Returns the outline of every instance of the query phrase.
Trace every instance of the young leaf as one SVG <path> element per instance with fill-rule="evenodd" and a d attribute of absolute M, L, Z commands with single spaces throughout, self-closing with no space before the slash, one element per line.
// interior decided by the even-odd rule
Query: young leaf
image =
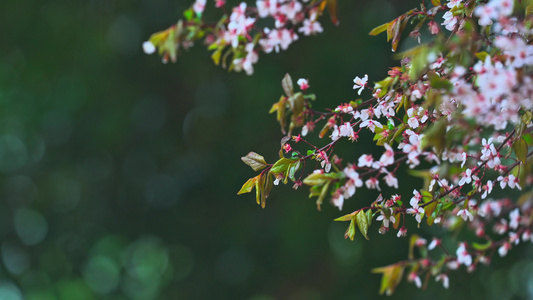
<path fill-rule="evenodd" d="M 258 171 L 264 168 L 268 165 L 264 159 L 264 157 L 254 152 L 249 152 L 245 157 L 241 157 L 241 160 L 246 164 L 250 166 L 254 171 Z"/>
<path fill-rule="evenodd" d="M 346 232 L 345 233 L 345 239 L 348 238 L 353 241 L 355 236 L 356 228 L 355 230 L 355 226 L 356 220 L 354 215 L 351 220 L 350 224 Z"/>
<path fill-rule="evenodd" d="M 334 221 L 348 221 L 353 219 L 353 216 L 357 213 L 355 212 L 348 214 L 335 219 Z"/>
<path fill-rule="evenodd" d="M 369 226 L 367 217 L 364 211 L 362 210 L 361 210 L 355 215 L 357 223 L 360 231 L 365 238 L 365 239 L 369 240 L 369 238 L 367 234 Z"/>
<path fill-rule="evenodd" d="M 272 167 L 270 171 L 271 172 L 274 174 L 284 173 L 287 171 L 291 164 L 300 159 L 297 158 L 293 159 L 283 158 L 285 157 L 281 158 L 272 166 Z"/>
<path fill-rule="evenodd" d="M 251 178 L 244 184 L 240 190 L 237 195 L 243 194 L 244 193 L 248 193 L 252 191 L 256 184 L 256 182 L 260 176 L 259 174 L 258 176 Z"/>
<path fill-rule="evenodd" d="M 372 223 L 373 215 L 372 210 L 370 209 L 368 210 L 367 210 L 365 214 L 366 214 L 368 227 L 370 227 Z"/>
<path fill-rule="evenodd" d="M 282 80 L 282 86 L 283 90 L 288 97 L 290 97 L 294 94 L 293 91 L 293 83 L 290 75 L 287 73 Z"/>
<path fill-rule="evenodd" d="M 370 31 L 369 35 L 375 36 L 387 30 L 391 23 L 389 22 L 376 27 Z"/>

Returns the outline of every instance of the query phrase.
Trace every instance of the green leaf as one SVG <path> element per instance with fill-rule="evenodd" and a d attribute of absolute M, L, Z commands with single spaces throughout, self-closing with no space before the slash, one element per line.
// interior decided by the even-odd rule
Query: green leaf
<path fill-rule="evenodd" d="M 194 12 L 193 9 L 189 8 L 190 9 L 185 10 L 183 14 L 185 18 L 187 21 L 191 21 L 194 16 Z"/>
<path fill-rule="evenodd" d="M 530 147 L 531 146 L 533 145 L 533 137 L 530 133 L 526 133 L 522 135 L 522 137 Z"/>
<path fill-rule="evenodd" d="M 272 167 L 270 171 L 271 172 L 274 174 L 285 173 L 288 169 L 292 163 L 298 160 L 298 158 L 293 159 L 283 158 L 285 157 L 281 158 L 272 166 Z"/>
<path fill-rule="evenodd" d="M 486 57 L 490 55 L 485 51 L 483 51 L 475 53 L 475 56 L 481 61 L 485 61 Z"/>
<path fill-rule="evenodd" d="M 362 210 L 361 210 L 355 215 L 357 223 L 360 231 L 365 238 L 365 239 L 369 240 L 369 238 L 367 234 L 369 226 L 367 217 L 364 211 Z"/>
<path fill-rule="evenodd" d="M 317 206 L 317 208 L 320 212 L 321 208 L 321 206 L 329 188 L 331 183 L 331 181 L 328 181 L 327 183 L 323 185 L 320 193 L 318 198 L 316 202 Z"/>
<path fill-rule="evenodd" d="M 245 157 L 241 157 L 241 160 L 246 164 L 250 166 L 254 171 L 258 171 L 264 168 L 268 165 L 264 159 L 264 157 L 254 152 L 249 152 Z"/>
<path fill-rule="evenodd" d="M 352 218 L 349 226 L 345 233 L 345 239 L 348 238 L 353 241 L 355 236 L 356 228 L 355 230 L 355 226 L 356 220 L 354 215 Z"/>
<path fill-rule="evenodd" d="M 321 185 L 322 185 L 331 179 L 327 177 L 325 173 L 310 173 L 303 181 L 303 183 L 310 186 Z"/>
<path fill-rule="evenodd" d="M 237 194 L 238 195 L 245 193 L 248 193 L 252 191 L 256 184 L 256 182 L 260 176 L 259 174 L 258 176 L 251 178 L 242 186 L 240 190 Z"/>
<path fill-rule="evenodd" d="M 352 220 L 356 213 L 357 212 L 353 212 L 353 213 L 348 214 L 335 219 L 334 221 L 348 221 Z"/>
<path fill-rule="evenodd" d="M 473 248 L 479 251 L 484 251 L 488 250 L 492 246 L 492 242 L 490 241 L 486 241 L 486 243 L 484 244 L 473 242 L 472 244 Z"/>
<path fill-rule="evenodd" d="M 370 227 L 372 223 L 373 218 L 373 214 L 371 209 L 367 210 L 365 214 L 366 214 L 368 227 Z"/>
<path fill-rule="evenodd" d="M 515 153 L 517 158 L 523 163 L 525 163 L 527 159 L 528 151 L 528 147 L 527 142 L 522 138 L 518 138 L 513 144 L 513 149 Z"/>
<path fill-rule="evenodd" d="M 441 6 L 441 1 L 439 0 L 431 0 L 431 2 L 433 5 L 434 6 L 439 7 L 437 6 Z"/>
<path fill-rule="evenodd" d="M 293 163 L 289 166 L 288 177 L 290 180 L 295 181 L 295 173 L 299 170 L 301 165 L 299 160 L 294 163 Z M 295 152 L 294 152 L 292 153 L 297 153 Z M 297 157 L 296 159 L 298 159 Z"/>
<path fill-rule="evenodd" d="M 282 80 L 282 86 L 283 90 L 288 97 L 290 97 L 294 94 L 293 91 L 293 83 L 291 77 L 287 72 L 286 74 Z"/>
<path fill-rule="evenodd" d="M 428 74 L 430 81 L 431 86 L 435 89 L 443 89 L 447 91 L 449 91 L 453 88 L 453 84 L 449 81 L 439 76 L 434 73 L 429 73 L 431 74 Z"/>
<path fill-rule="evenodd" d="M 436 147 L 437 153 L 441 153 L 445 146 L 446 138 L 446 130 L 448 123 L 445 117 L 441 119 L 429 127 L 425 133 L 424 137 L 422 139 L 421 144 L 421 148 L 424 149 L 427 147 Z"/>

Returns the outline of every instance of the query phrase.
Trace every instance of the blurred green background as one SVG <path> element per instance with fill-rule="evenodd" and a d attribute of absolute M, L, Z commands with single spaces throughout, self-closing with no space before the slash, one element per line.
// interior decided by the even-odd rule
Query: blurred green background
<path fill-rule="evenodd" d="M 334 27 L 325 16 L 322 22 L 326 33 L 313 37 L 303 37 L 282 54 L 261 55 L 253 76 L 228 72 L 213 65 L 206 50 L 200 44 L 180 56 L 176 64 L 162 65 L 159 57 L 142 54 L 141 44 L 152 33 L 169 27 L 193 1 L 102 1 L 52 1 L 2 0 L 0 6 L 0 300 L 155 299 L 377 299 L 380 277 L 369 270 L 407 258 L 407 239 L 397 239 L 394 232 L 381 237 L 373 225 L 370 242 L 358 236 L 354 242 L 342 238 L 348 223 L 333 223 L 333 219 L 373 201 L 378 194 L 359 191 L 356 198 L 348 200 L 342 213 L 327 203 L 319 213 L 305 186 L 296 192 L 288 186 L 275 187 L 263 211 L 251 194 L 236 196 L 238 189 L 254 172 L 239 159 L 251 150 L 261 153 L 269 163 L 276 159 L 282 135 L 269 109 L 281 94 L 280 80 L 286 72 L 310 79 L 312 90 L 319 97 L 314 107 L 325 108 L 355 99 L 352 78 L 368 73 L 371 81 L 380 79 L 395 64 L 384 36 L 368 37 L 369 30 L 395 17 L 418 1 L 340 1 L 341 26 Z M 529 244 L 513 251 L 514 257 L 507 257 L 471 276 L 463 271 L 452 274 L 450 291 L 431 281 L 428 290 L 421 292 L 411 284 L 402 283 L 393 297 L 416 299 L 447 299 L 451 297 L 475 299 L 533 299 L 533 263 Z M 372 150 L 370 145 L 345 143 L 339 146 L 347 161 Z M 401 193 L 408 195 L 421 182 L 400 177 Z"/>

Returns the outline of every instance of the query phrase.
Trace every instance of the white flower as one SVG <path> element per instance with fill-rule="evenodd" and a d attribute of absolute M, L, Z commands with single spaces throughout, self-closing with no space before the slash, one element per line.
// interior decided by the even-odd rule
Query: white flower
<path fill-rule="evenodd" d="M 433 238 L 433 240 L 431 242 L 428 246 L 428 250 L 432 250 L 436 248 L 441 242 L 439 239 Z"/>
<path fill-rule="evenodd" d="M 365 76 L 362 78 L 361 78 L 357 76 L 356 77 L 353 81 L 354 82 L 354 86 L 353 89 L 355 89 L 359 88 L 358 93 L 359 96 L 362 92 L 367 83 L 368 79 L 368 75 L 366 73 Z"/>
<path fill-rule="evenodd" d="M 435 279 L 438 283 L 438 281 L 442 281 L 443 287 L 447 289 L 449 288 L 449 277 L 445 274 L 439 274 L 438 277 L 437 275 Z"/>
<path fill-rule="evenodd" d="M 462 217 L 465 222 L 468 221 L 472 222 L 474 218 L 474 217 L 470 212 L 468 209 L 462 209 L 457 213 L 457 217 L 458 216 Z"/>
<path fill-rule="evenodd" d="M 507 242 L 505 242 L 498 250 L 499 255 L 502 257 L 506 256 L 508 252 L 511 248 L 511 244 Z"/>
<path fill-rule="evenodd" d="M 371 167 L 373 162 L 373 158 L 371 155 L 363 154 L 358 160 L 358 167 Z"/>
<path fill-rule="evenodd" d="M 143 50 L 146 54 L 152 54 L 156 51 L 156 47 L 154 46 L 152 42 L 148 41 L 146 41 L 142 44 Z"/>
<path fill-rule="evenodd" d="M 472 264 L 472 258 L 471 256 L 466 249 L 466 247 L 465 243 L 460 243 L 460 246 L 457 248 L 456 253 L 457 257 L 457 261 L 459 264 L 463 264 L 468 267 L 469 266 Z"/>
<path fill-rule="evenodd" d="M 509 218 L 510 220 L 509 227 L 516 230 L 518 228 L 520 221 L 520 212 L 518 208 L 517 208 L 510 212 Z"/>

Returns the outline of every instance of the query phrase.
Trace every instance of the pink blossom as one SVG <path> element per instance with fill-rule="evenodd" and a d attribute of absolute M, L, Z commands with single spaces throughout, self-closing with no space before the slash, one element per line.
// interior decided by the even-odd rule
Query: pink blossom
<path fill-rule="evenodd" d="M 504 244 L 498 248 L 498 252 L 501 257 L 502 257 L 506 256 L 508 252 L 512 247 L 510 243 L 506 242 L 504 242 Z"/>
<path fill-rule="evenodd" d="M 405 227 L 401 227 L 403 228 L 400 228 L 397 234 L 397 237 L 405 237 L 407 234 L 407 229 Z"/>
<path fill-rule="evenodd" d="M 380 211 L 380 215 L 376 218 L 376 221 L 382 221 L 383 223 L 383 227 L 388 229 L 390 223 L 394 224 L 395 220 L 395 218 L 392 214 L 392 209 L 389 208 L 389 212 L 390 216 L 388 218 L 385 214 L 384 211 Z"/>
<path fill-rule="evenodd" d="M 380 164 L 381 162 L 382 166 L 388 166 L 394 163 L 394 152 L 391 146 L 387 143 L 385 143 L 384 146 L 386 150 L 385 151 L 382 155 L 380 159 Z"/>
<path fill-rule="evenodd" d="M 520 221 L 521 215 L 520 217 L 520 212 L 518 208 L 517 208 L 510 212 L 509 219 L 510 219 L 509 226 L 509 227 L 515 230 L 518 228 Z"/>
<path fill-rule="evenodd" d="M 464 185 L 465 183 L 467 184 L 472 182 L 472 173 L 471 169 L 468 169 L 468 168 L 462 173 L 460 181 L 459 180 L 458 185 Z"/>
<path fill-rule="evenodd" d="M 466 244 L 464 243 L 460 243 L 460 244 L 456 251 L 457 259 L 457 260 L 459 264 L 463 264 L 468 267 L 469 266 L 472 264 L 472 258 L 471 256 L 466 249 Z"/>
<path fill-rule="evenodd" d="M 368 79 L 368 75 L 366 73 L 365 76 L 362 78 L 356 76 L 354 80 L 354 85 L 353 89 L 359 89 L 358 91 L 358 95 L 362 95 L 361 94 L 364 88 L 367 84 Z"/>
<path fill-rule="evenodd" d="M 366 188 L 367 187 L 369 189 L 378 189 L 376 190 L 381 191 L 380 187 L 379 186 L 379 182 L 377 178 L 373 177 L 372 177 L 365 181 Z"/>
<path fill-rule="evenodd" d="M 443 15 L 444 21 L 441 25 L 444 25 L 447 30 L 452 31 L 453 31 L 457 23 L 458 18 L 454 16 L 452 12 L 448 11 Z"/>
<path fill-rule="evenodd" d="M 307 79 L 301 78 L 297 81 L 297 83 L 302 91 L 304 91 L 310 87 L 310 86 Z"/>
<path fill-rule="evenodd" d="M 424 210 L 423 208 L 418 206 L 418 204 L 412 207 L 414 208 L 410 208 L 406 210 L 406 213 L 415 215 L 415 218 L 418 223 L 421 223 L 421 220 L 424 215 Z"/>
<path fill-rule="evenodd" d="M 360 123 L 360 128 L 368 127 L 369 128 L 371 132 L 373 132 L 375 131 L 375 127 L 383 128 L 383 126 L 380 122 L 373 120 L 369 119 Z"/>
<path fill-rule="evenodd" d="M 386 182 L 386 183 L 389 187 L 393 187 L 397 189 L 398 187 L 398 181 L 396 177 L 391 173 L 388 173 L 384 178 Z"/>
<path fill-rule="evenodd" d="M 196 0 L 194 4 L 193 5 L 193 10 L 197 15 L 201 15 L 205 8 L 206 2 L 206 0 Z"/>
<path fill-rule="evenodd" d="M 451 8 L 458 7 L 461 5 L 462 0 L 451 0 L 447 3 L 447 7 Z"/>
<path fill-rule="evenodd" d="M 463 209 L 458 211 L 457 216 L 462 217 L 465 222 L 468 221 L 472 222 L 474 218 L 474 217 L 471 212 L 467 209 Z"/>
<path fill-rule="evenodd" d="M 300 32 L 307 36 L 314 34 L 323 32 L 323 29 L 321 25 L 318 21 L 312 21 L 308 19 L 304 19 L 302 27 L 298 28 L 298 32 Z"/>
<path fill-rule="evenodd" d="M 358 167 L 371 167 L 373 162 L 373 158 L 371 155 L 363 154 L 358 160 Z"/>
<path fill-rule="evenodd" d="M 411 272 L 408 277 L 408 281 L 410 282 L 414 282 L 417 287 L 417 288 L 421 288 L 422 284 L 420 277 L 415 272 Z"/>
<path fill-rule="evenodd" d="M 432 250 L 436 248 L 437 246 L 441 244 L 441 240 L 439 239 L 433 238 L 433 239 L 429 245 L 428 246 L 428 250 Z"/>

